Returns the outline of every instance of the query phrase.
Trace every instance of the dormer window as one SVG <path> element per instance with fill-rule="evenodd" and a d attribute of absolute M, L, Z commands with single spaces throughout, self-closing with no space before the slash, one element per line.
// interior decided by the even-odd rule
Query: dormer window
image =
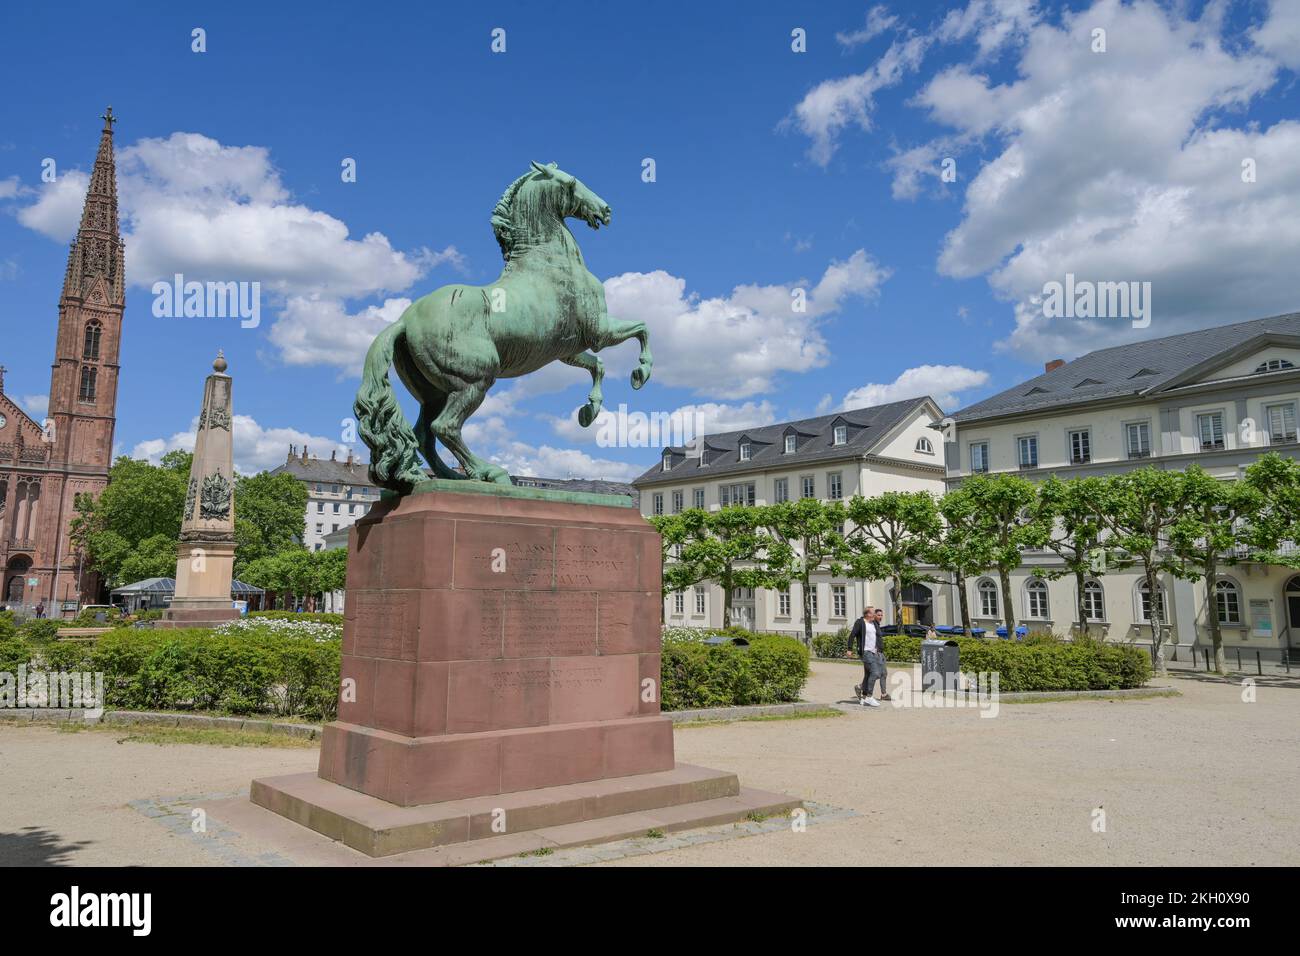
<path fill-rule="evenodd" d="M 752 456 L 752 447 L 750 443 L 746 442 L 739 445 L 739 461 L 749 461 Z"/>
<path fill-rule="evenodd" d="M 784 437 L 784 454 L 792 454 L 796 451 L 797 439 L 795 434 L 789 434 Z"/>
<path fill-rule="evenodd" d="M 835 426 L 833 433 L 833 445 L 842 445 L 847 443 L 847 425 L 840 424 Z"/>
<path fill-rule="evenodd" d="M 1270 359 L 1260 364 L 1255 370 L 1256 374 L 1286 370 L 1296 368 L 1293 363 L 1285 359 Z"/>
<path fill-rule="evenodd" d="M 661 470 L 665 472 L 672 468 L 671 452 L 665 451 L 662 458 Z"/>

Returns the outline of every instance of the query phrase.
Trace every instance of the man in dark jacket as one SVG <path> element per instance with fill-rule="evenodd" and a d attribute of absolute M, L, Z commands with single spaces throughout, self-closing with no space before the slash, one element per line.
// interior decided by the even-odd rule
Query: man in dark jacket
<path fill-rule="evenodd" d="M 880 650 L 880 640 L 875 620 L 874 609 L 868 605 L 864 610 L 861 618 L 855 623 L 850 635 L 850 642 L 853 649 L 862 659 L 864 668 L 864 682 L 853 689 L 863 706 L 880 706 L 873 696 L 874 684 L 880 677 L 883 660 Z M 881 690 L 884 691 L 884 684 L 881 680 Z"/>

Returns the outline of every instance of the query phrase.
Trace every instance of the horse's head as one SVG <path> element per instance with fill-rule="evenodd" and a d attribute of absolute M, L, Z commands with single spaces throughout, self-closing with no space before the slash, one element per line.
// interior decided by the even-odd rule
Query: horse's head
<path fill-rule="evenodd" d="M 591 228 L 598 229 L 601 224 L 610 225 L 611 209 L 607 203 L 575 177 L 559 169 L 555 163 L 544 166 L 532 161 L 531 166 L 542 179 L 550 180 L 554 190 L 557 214 L 562 218 L 576 218 L 584 220 Z"/>

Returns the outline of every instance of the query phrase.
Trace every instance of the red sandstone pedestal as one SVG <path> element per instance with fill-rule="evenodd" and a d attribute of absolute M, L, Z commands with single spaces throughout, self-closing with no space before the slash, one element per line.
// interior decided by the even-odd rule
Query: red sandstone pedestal
<path fill-rule="evenodd" d="M 672 721 L 659 713 L 661 539 L 625 498 L 556 493 L 436 480 L 407 497 L 383 500 L 350 533 L 338 720 L 325 727 L 318 773 L 253 781 L 252 801 L 375 856 L 479 838 L 489 845 L 497 834 L 578 825 L 586 843 L 627 835 L 625 815 L 659 811 L 666 829 L 797 807 L 797 800 L 740 788 L 735 775 L 674 764 Z M 483 821 L 495 811 L 498 829 L 485 831 Z"/>

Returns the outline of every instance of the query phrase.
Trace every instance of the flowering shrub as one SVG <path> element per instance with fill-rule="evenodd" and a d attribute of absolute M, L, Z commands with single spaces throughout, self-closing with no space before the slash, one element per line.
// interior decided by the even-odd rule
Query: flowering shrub
<path fill-rule="evenodd" d="M 226 635 L 236 635 L 241 634 L 292 637 L 310 637 L 319 641 L 329 641 L 341 639 L 343 625 L 309 620 L 297 620 L 290 618 L 247 618 L 220 625 L 215 633 Z"/>

